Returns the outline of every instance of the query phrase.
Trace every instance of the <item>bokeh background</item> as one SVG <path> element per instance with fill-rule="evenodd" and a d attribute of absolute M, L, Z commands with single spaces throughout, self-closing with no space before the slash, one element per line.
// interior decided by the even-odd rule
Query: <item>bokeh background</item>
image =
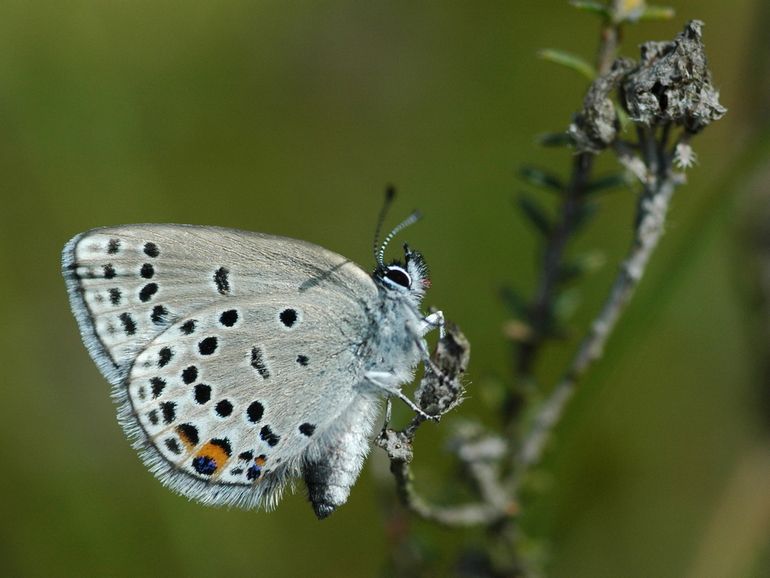
<path fill-rule="evenodd" d="M 427 255 L 434 283 L 427 300 L 460 324 L 473 344 L 469 398 L 454 418 L 492 419 L 500 388 L 510 381 L 510 348 L 501 331 L 508 314 L 497 293 L 504 283 L 531 290 L 537 246 L 532 231 L 513 209 L 517 165 L 535 162 L 565 173 L 571 153 L 537 148 L 535 134 L 565 128 L 585 89 L 584 79 L 535 57 L 540 47 L 562 48 L 593 58 L 598 22 L 559 1 L 323 2 L 135 0 L 131 2 L 4 0 L 0 6 L 0 296 L 2 515 L 0 519 L 0 557 L 4 576 L 156 575 L 375 576 L 390 573 L 394 546 L 386 512 L 396 506 L 382 454 L 374 452 L 347 505 L 322 524 L 315 520 L 300 491 L 271 514 L 205 508 L 166 491 L 142 466 L 117 425 L 107 387 L 80 342 L 59 271 L 59 250 L 72 235 L 95 226 L 135 222 L 178 222 L 236 227 L 308 239 L 369 266 L 371 237 L 386 182 L 401 190 L 392 221 L 418 206 L 428 217 L 403 237 Z M 762 322 L 767 319 L 756 292 L 749 224 L 770 227 L 770 218 L 755 219 L 770 179 L 755 177 L 767 161 L 768 11 L 759 0 L 680 0 L 673 22 L 641 24 L 627 30 L 623 52 L 634 57 L 642 40 L 672 38 L 688 18 L 704 19 L 707 51 L 728 115 L 694 142 L 700 161 L 675 199 L 667 234 L 605 357 L 589 376 L 564 422 L 525 506 L 524 526 L 553 577 L 770 576 L 770 452 Z M 602 249 L 607 265 L 585 281 L 575 324 L 583 327 L 600 304 L 628 242 L 635 198 L 629 191 L 605 195 L 598 218 L 576 244 L 575 251 Z M 437 499 L 451 498 L 455 475 L 443 446 L 452 420 L 418 435 L 416 471 L 421 490 Z M 414 521 L 411 533 L 433 576 L 449 573 L 458 548 L 483 542 L 479 532 L 448 532 Z M 575 342 L 548 350 L 540 373 L 545 384 L 554 383 Z"/>

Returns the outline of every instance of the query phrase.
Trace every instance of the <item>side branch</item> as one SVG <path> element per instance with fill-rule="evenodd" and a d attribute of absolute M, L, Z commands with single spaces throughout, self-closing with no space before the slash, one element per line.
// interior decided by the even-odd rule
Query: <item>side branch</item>
<path fill-rule="evenodd" d="M 640 203 L 634 240 L 600 312 L 595 319 L 565 374 L 537 413 L 517 455 L 515 467 L 516 477 L 515 485 L 519 484 L 526 471 L 540 460 L 550 433 L 563 414 L 566 406 L 576 389 L 577 383 L 593 362 L 600 358 L 606 343 L 644 274 L 648 262 L 664 231 L 668 208 L 676 186 L 681 178 L 667 165 L 659 168 L 659 176 L 649 174 Z"/>
<path fill-rule="evenodd" d="M 502 441 L 496 438 L 473 440 L 466 436 L 457 444 L 456 453 L 477 488 L 482 501 L 460 505 L 442 506 L 433 504 L 419 495 L 415 489 L 410 465 L 413 458 L 413 441 L 419 426 L 426 420 L 420 415 L 415 415 L 405 428 L 398 431 L 385 427 L 376 441 L 377 445 L 385 450 L 391 462 L 390 469 L 396 481 L 397 493 L 403 505 L 421 518 L 449 527 L 462 527 L 492 524 L 512 514 L 514 509 L 506 492 L 499 482 L 497 463 L 506 450 Z M 461 379 L 469 360 L 469 343 L 457 327 L 448 323 L 446 336 L 441 339 L 432 357 L 433 367 L 427 364 L 425 374 L 416 393 L 418 404 L 422 410 L 431 415 L 443 416 L 462 401 L 463 390 Z"/>
<path fill-rule="evenodd" d="M 480 492 L 485 501 L 451 506 L 442 506 L 431 503 L 420 495 L 415 489 L 410 465 L 413 456 L 412 441 L 405 433 L 385 429 L 376 443 L 387 452 L 391 462 L 390 469 L 394 476 L 398 495 L 401 502 L 405 507 L 423 519 L 448 527 L 468 527 L 482 525 L 490 525 L 512 514 L 515 509 L 509 506 L 506 493 L 498 483 L 498 474 L 492 464 L 474 464 L 473 473 L 476 481 L 480 487 Z"/>
<path fill-rule="evenodd" d="M 712 84 L 702 41 L 702 22 L 693 19 L 670 43 L 650 42 L 642 46 L 641 60 L 638 64 L 622 59 L 616 60 L 606 76 L 595 79 L 584 102 L 584 110 L 578 114 L 570 130 L 580 150 L 600 151 L 604 148 L 613 148 L 624 166 L 642 182 L 643 189 L 639 202 L 632 245 L 601 310 L 589 329 L 567 371 L 535 415 L 514 460 L 515 471 L 511 479 L 515 490 L 528 469 L 540 460 L 549 434 L 560 419 L 581 377 L 595 360 L 601 356 L 606 342 L 644 274 L 648 262 L 664 230 L 666 216 L 675 187 L 683 181 L 682 176 L 671 170 L 672 161 L 684 168 L 692 164 L 692 152 L 688 144 L 691 137 L 725 114 L 726 110 L 719 102 L 718 93 Z M 617 89 L 626 112 L 637 128 L 638 142 L 636 146 L 625 143 L 618 137 L 616 111 L 608 95 Z M 674 127 L 682 128 L 672 152 L 668 146 Z"/>

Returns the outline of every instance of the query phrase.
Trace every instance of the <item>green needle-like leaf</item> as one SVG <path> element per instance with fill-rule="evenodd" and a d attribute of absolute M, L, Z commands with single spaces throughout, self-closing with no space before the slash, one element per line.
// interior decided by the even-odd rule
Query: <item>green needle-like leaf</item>
<path fill-rule="evenodd" d="M 503 301 L 508 307 L 513 314 L 521 318 L 526 317 L 528 310 L 528 304 L 526 299 L 520 291 L 510 286 L 505 286 L 501 288 L 500 294 Z"/>
<path fill-rule="evenodd" d="M 586 0 L 571 0 L 570 5 L 579 10 L 588 12 L 598 14 L 606 18 L 610 17 L 610 10 L 609 6 L 601 2 Z"/>
<path fill-rule="evenodd" d="M 598 204 L 591 202 L 584 202 L 579 208 L 574 225 L 576 231 L 581 229 L 590 222 L 593 217 L 598 213 Z"/>
<path fill-rule="evenodd" d="M 582 299 L 579 289 L 573 288 L 564 291 L 557 296 L 554 305 L 554 316 L 560 325 L 566 324 L 573 316 L 579 307 Z"/>
<path fill-rule="evenodd" d="M 586 194 L 592 194 L 604 192 L 617 188 L 629 186 L 629 182 L 626 173 L 614 173 L 597 178 L 592 181 L 586 186 L 585 191 Z"/>
<path fill-rule="evenodd" d="M 543 207 L 530 196 L 523 194 L 516 199 L 518 206 L 526 218 L 533 226 L 537 230 L 545 236 L 549 235 L 552 229 L 552 224 Z"/>
<path fill-rule="evenodd" d="M 561 193 L 564 191 L 565 185 L 558 176 L 544 169 L 532 166 L 526 165 L 521 167 L 518 172 L 520 178 L 532 185 L 541 188 L 549 189 L 556 192 Z"/>
<path fill-rule="evenodd" d="M 555 63 L 566 67 L 580 74 L 589 80 L 593 81 L 596 76 L 596 70 L 590 63 L 583 58 L 573 53 L 552 49 L 543 49 L 538 53 L 539 57 L 547 61 Z"/>
<path fill-rule="evenodd" d="M 576 279 L 584 275 L 594 273 L 603 266 L 606 260 L 602 252 L 596 251 L 591 251 L 578 256 L 562 265 L 559 272 L 559 279 L 561 283 L 567 283 Z"/>
<path fill-rule="evenodd" d="M 544 133 L 536 137 L 536 143 L 548 147 L 568 147 L 573 145 L 573 138 L 566 132 L 554 132 L 552 133 Z"/>
<path fill-rule="evenodd" d="M 654 6 L 647 6 L 642 12 L 639 17 L 639 20 L 655 21 L 666 20 L 671 20 L 675 15 L 675 11 L 673 8 L 665 6 Z"/>

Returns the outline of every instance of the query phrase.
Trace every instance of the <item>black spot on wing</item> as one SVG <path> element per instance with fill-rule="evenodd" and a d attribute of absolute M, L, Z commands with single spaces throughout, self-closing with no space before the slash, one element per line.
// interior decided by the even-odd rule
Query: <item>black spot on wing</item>
<path fill-rule="evenodd" d="M 282 323 L 288 328 L 292 327 L 296 323 L 298 316 L 296 310 L 289 308 L 282 310 L 279 316 Z"/>
<path fill-rule="evenodd" d="M 161 405 L 161 409 L 163 420 L 165 424 L 169 424 L 173 422 L 176 417 L 176 403 L 172 402 L 162 402 Z"/>
<path fill-rule="evenodd" d="M 220 323 L 227 327 L 231 327 L 237 322 L 238 318 L 238 313 L 236 309 L 232 309 L 223 312 L 220 316 Z"/>
<path fill-rule="evenodd" d="M 264 413 L 264 406 L 258 401 L 253 401 L 247 409 L 247 417 L 250 422 L 255 423 L 260 421 Z"/>
<path fill-rule="evenodd" d="M 198 348 L 201 355 L 212 355 L 216 350 L 218 346 L 218 340 L 216 336 L 211 336 L 205 338 L 198 343 Z"/>
<path fill-rule="evenodd" d="M 226 417 L 230 416 L 233 410 L 233 406 L 232 403 L 225 399 L 218 402 L 215 407 L 215 411 L 219 417 Z"/>
<path fill-rule="evenodd" d="M 195 399 L 198 404 L 202 405 L 208 402 L 211 398 L 211 386 L 204 384 L 197 384 L 194 391 Z"/>
<path fill-rule="evenodd" d="M 158 356 L 158 366 L 162 368 L 170 362 L 173 357 L 173 351 L 168 347 L 164 347 L 160 349 Z"/>
<path fill-rule="evenodd" d="M 312 436 L 315 431 L 316 427 L 315 425 L 308 423 L 303 423 L 298 428 L 300 432 L 301 433 L 306 436 Z"/>
<path fill-rule="evenodd" d="M 251 364 L 254 369 L 256 369 L 259 374 L 263 379 L 267 380 L 270 376 L 270 372 L 265 363 L 262 350 L 256 346 L 251 349 Z"/>
<path fill-rule="evenodd" d="M 110 239 L 108 242 L 107 249 L 107 253 L 110 254 L 114 254 L 118 253 L 121 244 L 119 239 Z"/>
<path fill-rule="evenodd" d="M 182 424 L 176 428 L 177 434 L 179 435 L 183 442 L 192 446 L 196 446 L 199 442 L 199 433 L 197 428 L 193 425 L 188 423 L 189 424 Z"/>
<path fill-rule="evenodd" d="M 225 295 L 230 292 L 229 273 L 228 269 L 224 267 L 220 267 L 220 268 L 216 270 L 213 276 L 214 281 L 216 285 L 217 290 L 220 294 Z"/>
<path fill-rule="evenodd" d="M 115 306 L 120 304 L 122 294 L 119 288 L 111 288 L 108 290 L 110 303 Z"/>
<path fill-rule="evenodd" d="M 188 385 L 194 383 L 197 379 L 198 375 L 198 371 L 197 367 L 193 366 L 189 366 L 183 370 L 181 376 L 184 383 Z"/>
<path fill-rule="evenodd" d="M 164 442 L 165 445 L 170 452 L 176 455 L 181 454 L 181 448 L 177 440 L 173 438 L 167 438 Z"/>
<path fill-rule="evenodd" d="M 261 428 L 260 433 L 260 438 L 265 441 L 270 447 L 274 447 L 280 440 L 280 436 L 276 435 L 272 430 L 269 425 L 266 425 Z"/>
<path fill-rule="evenodd" d="M 159 253 L 159 248 L 155 243 L 151 242 L 146 242 L 143 249 L 146 255 L 152 258 L 158 257 Z"/>
<path fill-rule="evenodd" d="M 135 322 L 130 314 L 125 312 L 118 316 L 123 326 L 124 331 L 128 336 L 135 335 L 137 326 Z"/>
<path fill-rule="evenodd" d="M 158 291 L 158 287 L 157 283 L 151 282 L 142 287 L 139 293 L 139 298 L 141 302 L 145 303 L 149 301 L 152 297 Z"/>
<path fill-rule="evenodd" d="M 158 305 L 153 308 L 151 315 L 151 321 L 156 325 L 164 325 L 167 321 L 167 316 L 169 312 L 167 308 L 162 305 Z"/>
<path fill-rule="evenodd" d="M 153 399 L 157 399 L 161 395 L 164 390 L 166 386 L 166 381 L 159 377 L 154 377 L 150 379 L 152 391 L 152 395 Z"/>

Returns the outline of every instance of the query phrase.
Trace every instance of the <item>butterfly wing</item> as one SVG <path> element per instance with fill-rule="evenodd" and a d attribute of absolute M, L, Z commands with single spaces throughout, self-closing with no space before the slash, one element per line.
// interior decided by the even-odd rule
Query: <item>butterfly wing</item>
<path fill-rule="evenodd" d="M 357 387 L 363 373 L 357 343 L 349 338 L 350 319 L 328 298 L 321 304 L 307 297 L 284 296 L 260 301 L 236 301 L 195 312 L 193 317 L 181 319 L 162 333 L 139 354 L 128 376 L 127 399 L 120 416 L 150 468 L 165 484 L 205 503 L 230 504 L 249 507 L 274 504 L 285 481 L 298 475 L 303 457 L 314 441 L 334 430 L 341 413 L 361 395 Z M 194 329 L 189 331 L 189 321 L 194 321 Z"/>
<path fill-rule="evenodd" d="M 114 387 L 123 426 L 154 473 L 175 490 L 205 502 L 248 506 L 274 505 L 286 480 L 298 474 L 304 452 L 318 456 L 315 441 L 337 435 L 333 423 L 362 395 L 354 390 L 363 375 L 359 350 L 369 326 L 367 308 L 376 297 L 376 288 L 369 275 L 345 258 L 306 242 L 233 230 L 174 225 L 139 225 L 92 230 L 76 237 L 65 246 L 63 263 L 70 299 L 85 342 L 96 363 Z"/>
<path fill-rule="evenodd" d="M 374 298 L 376 289 L 369 275 L 344 257 L 307 242 L 275 236 L 229 229 L 183 225 L 148 224 L 95 229 L 79 235 L 68 242 L 63 251 L 63 271 L 73 311 L 77 319 L 84 341 L 94 361 L 111 384 L 117 385 L 123 382 L 134 359 L 147 344 L 171 324 L 195 311 L 227 298 L 245 298 L 286 293 L 333 292 L 357 302 L 365 302 Z"/>

